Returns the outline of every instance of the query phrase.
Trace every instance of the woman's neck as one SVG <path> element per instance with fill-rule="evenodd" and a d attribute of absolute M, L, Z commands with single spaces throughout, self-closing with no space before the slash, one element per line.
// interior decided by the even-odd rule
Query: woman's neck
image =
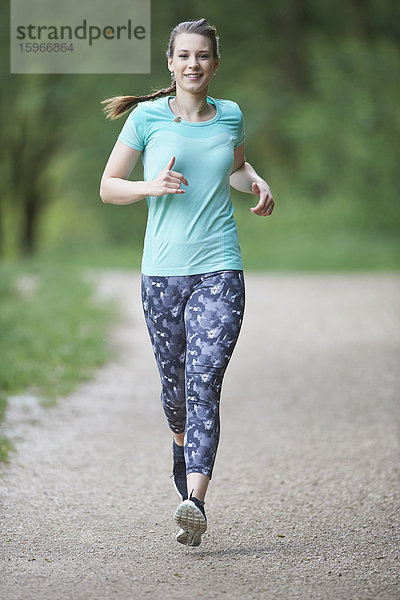
<path fill-rule="evenodd" d="M 171 102 L 171 107 L 174 113 L 183 120 L 195 122 L 198 121 L 202 121 L 210 119 L 210 115 L 215 111 L 214 107 L 207 102 L 207 93 L 201 94 L 203 95 L 185 94 L 177 93 Z"/>

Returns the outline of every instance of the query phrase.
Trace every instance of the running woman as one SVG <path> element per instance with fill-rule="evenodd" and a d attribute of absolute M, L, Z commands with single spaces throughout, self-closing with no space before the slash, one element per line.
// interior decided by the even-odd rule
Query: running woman
<path fill-rule="evenodd" d="M 207 527 L 204 499 L 213 470 L 220 433 L 219 406 L 223 378 L 241 329 L 245 300 L 243 267 L 229 187 L 258 196 L 258 203 L 250 210 L 256 216 L 270 216 L 274 210 L 274 201 L 269 186 L 245 160 L 243 116 L 237 102 L 208 96 L 208 87 L 219 66 L 219 39 L 215 28 L 204 19 L 179 23 L 172 31 L 167 52 L 167 65 L 172 77 L 171 86 L 145 96 L 119 96 L 104 101 L 106 115 L 113 120 L 133 108 L 123 126 L 105 168 L 101 181 L 100 196 L 104 203 L 126 205 L 147 198 L 148 216 L 143 254 L 141 292 L 144 314 L 161 380 L 161 401 L 173 439 L 173 473 L 175 486 L 182 500 L 175 512 L 174 519 L 178 526 L 177 541 L 188 546 L 198 546 Z M 127 180 L 141 155 L 144 168 L 144 181 Z"/>

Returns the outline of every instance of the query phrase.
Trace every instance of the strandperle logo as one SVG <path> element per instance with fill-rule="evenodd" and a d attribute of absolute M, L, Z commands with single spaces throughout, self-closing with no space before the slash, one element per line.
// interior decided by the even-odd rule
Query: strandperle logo
<path fill-rule="evenodd" d="M 37 25 L 33 24 L 25 25 L 20 25 L 16 27 L 16 37 L 18 40 L 41 41 L 61 41 L 86 40 L 90 46 L 97 40 L 102 39 L 110 40 L 133 39 L 143 40 L 146 36 L 146 30 L 144 26 L 140 25 L 134 25 L 129 18 L 126 25 L 122 25 L 112 26 L 108 25 L 101 27 L 89 24 L 84 18 L 82 24 L 74 27 L 69 25 Z"/>
<path fill-rule="evenodd" d="M 151 9 L 150 0 L 81 0 L 10 0 L 11 15 L 10 26 L 10 73 L 75 73 L 98 74 L 150 73 L 151 67 L 150 48 Z"/>

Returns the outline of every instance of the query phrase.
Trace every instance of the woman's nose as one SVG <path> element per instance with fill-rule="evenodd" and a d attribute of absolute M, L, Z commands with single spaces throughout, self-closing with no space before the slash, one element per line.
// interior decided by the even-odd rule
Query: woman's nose
<path fill-rule="evenodd" d="M 191 57 L 189 61 L 189 65 L 191 68 L 199 66 L 198 65 L 198 59 L 195 57 Z"/>

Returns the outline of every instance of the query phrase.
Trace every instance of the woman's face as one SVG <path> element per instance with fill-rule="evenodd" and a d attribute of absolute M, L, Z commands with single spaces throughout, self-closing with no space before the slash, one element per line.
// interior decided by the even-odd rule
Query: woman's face
<path fill-rule="evenodd" d="M 175 41 L 173 57 L 168 59 L 168 64 L 169 70 L 174 72 L 177 88 L 193 93 L 197 93 L 207 88 L 212 77 L 218 66 L 218 58 L 213 57 L 211 45 L 211 40 L 207 37 L 199 34 L 191 33 L 181 33 L 176 36 Z"/>

